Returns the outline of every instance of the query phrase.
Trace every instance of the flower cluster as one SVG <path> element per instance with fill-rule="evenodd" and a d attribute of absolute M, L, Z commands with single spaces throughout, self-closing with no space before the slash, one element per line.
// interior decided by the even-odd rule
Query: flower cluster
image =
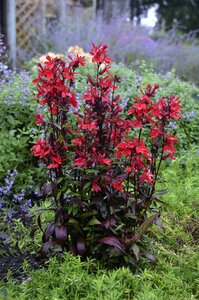
<path fill-rule="evenodd" d="M 79 67 L 79 65 L 84 66 L 84 57 L 77 55 L 74 57 L 69 56 L 70 62 L 68 66 L 66 66 L 66 62 L 59 58 L 47 56 L 43 65 L 39 63 L 39 68 L 38 77 L 32 82 L 36 84 L 38 92 L 35 99 L 39 99 L 40 106 L 43 106 L 48 118 L 48 123 L 45 119 L 44 114 L 35 114 L 35 123 L 44 127 L 45 135 L 45 139 L 38 139 L 36 144 L 32 149 L 35 156 L 39 156 L 42 161 L 47 164 L 49 169 L 54 168 L 58 169 L 65 159 L 67 148 L 67 135 L 73 133 L 67 123 L 68 114 L 71 108 L 77 108 L 78 104 L 76 98 L 76 94 L 72 91 L 75 78 L 75 69 Z"/>

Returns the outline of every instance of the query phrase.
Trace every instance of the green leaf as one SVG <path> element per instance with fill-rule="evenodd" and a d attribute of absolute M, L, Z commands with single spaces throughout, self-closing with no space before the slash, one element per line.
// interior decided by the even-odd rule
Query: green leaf
<path fill-rule="evenodd" d="M 126 214 L 126 217 L 130 219 L 137 220 L 139 218 L 137 216 L 131 213 L 130 214 Z"/>
<path fill-rule="evenodd" d="M 92 218 L 88 223 L 87 225 L 93 226 L 94 225 L 101 225 L 101 223 L 98 219 L 94 218 Z"/>
<path fill-rule="evenodd" d="M 84 171 L 88 174 L 97 174 L 100 172 L 97 170 L 91 169 L 87 169 Z"/>
<path fill-rule="evenodd" d="M 140 250 L 136 243 L 134 243 L 131 247 L 132 250 L 135 256 L 137 261 L 139 260 L 140 254 Z"/>
<path fill-rule="evenodd" d="M 78 232 L 82 233 L 82 231 L 81 227 L 79 223 L 76 219 L 72 218 L 71 217 L 68 223 L 72 225 Z"/>
<path fill-rule="evenodd" d="M 90 182 L 86 182 L 84 185 L 83 189 L 83 193 L 84 193 L 90 188 L 91 184 Z"/>
<path fill-rule="evenodd" d="M 85 219 L 91 216 L 97 215 L 99 213 L 95 210 L 92 210 L 92 211 L 85 213 L 84 213 L 80 216 L 84 219 Z"/>
<path fill-rule="evenodd" d="M 62 182 L 64 178 L 62 177 L 61 177 L 57 179 L 57 183 L 58 183 Z"/>

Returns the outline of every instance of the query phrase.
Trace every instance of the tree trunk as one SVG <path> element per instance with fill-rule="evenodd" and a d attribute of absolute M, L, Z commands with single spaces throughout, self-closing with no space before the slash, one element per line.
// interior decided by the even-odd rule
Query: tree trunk
<path fill-rule="evenodd" d="M 114 1 L 112 0 L 103 0 L 103 16 L 105 21 L 109 23 L 110 22 L 113 15 L 114 3 Z"/>
<path fill-rule="evenodd" d="M 137 16 L 137 22 L 139 25 L 140 21 L 141 9 L 141 5 L 140 0 L 130 0 L 130 19 L 133 20 L 135 16 L 136 18 Z"/>

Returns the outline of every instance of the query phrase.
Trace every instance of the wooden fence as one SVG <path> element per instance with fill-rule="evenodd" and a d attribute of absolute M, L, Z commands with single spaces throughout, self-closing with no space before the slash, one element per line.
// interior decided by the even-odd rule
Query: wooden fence
<path fill-rule="evenodd" d="M 32 46 L 32 39 L 37 39 L 38 33 L 38 28 L 35 26 L 38 21 L 42 24 L 40 24 L 40 29 L 44 32 L 45 28 L 46 12 L 46 1 L 40 0 L 16 0 L 16 17 L 17 47 L 26 51 L 30 51 Z"/>
<path fill-rule="evenodd" d="M 75 6 L 77 6 L 81 3 L 77 0 L 15 0 L 16 6 L 16 18 L 17 48 L 19 48 L 29 52 L 30 50 L 32 53 L 32 40 L 38 39 L 38 35 L 45 34 L 47 24 L 50 20 L 54 19 L 59 18 L 61 23 L 65 17 L 66 9 L 66 4 L 69 9 L 71 9 Z"/>

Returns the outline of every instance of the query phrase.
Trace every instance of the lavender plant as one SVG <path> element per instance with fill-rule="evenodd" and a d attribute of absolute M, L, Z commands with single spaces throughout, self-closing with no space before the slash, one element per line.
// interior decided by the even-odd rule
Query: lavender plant
<path fill-rule="evenodd" d="M 104 22 L 102 15 L 93 16 L 90 11 L 80 8 L 75 8 L 72 14 L 68 9 L 66 12 L 66 18 L 60 21 L 57 19 L 53 21 L 49 21 L 47 25 L 46 36 L 44 36 L 40 29 L 41 25 L 39 20 L 35 21 L 35 26 L 38 33 L 37 38 L 33 39 L 33 44 L 29 54 L 21 50 L 21 58 L 25 57 L 25 59 L 39 53 L 46 53 L 50 51 L 57 53 L 63 53 L 71 46 L 77 45 L 84 48 L 85 51 L 89 51 L 88 46 L 91 42 L 100 43 L 102 40 L 109 45 L 111 55 L 116 62 L 121 62 L 129 64 L 135 61 L 144 59 L 148 62 L 152 62 L 157 72 L 166 72 L 174 68 L 178 76 L 184 79 L 199 82 L 199 46 L 197 41 L 192 33 L 181 36 L 178 35 L 176 30 L 174 29 L 167 33 L 155 31 L 149 31 L 145 28 L 138 26 L 128 21 L 127 16 L 123 16 L 115 15 L 108 24 Z"/>

